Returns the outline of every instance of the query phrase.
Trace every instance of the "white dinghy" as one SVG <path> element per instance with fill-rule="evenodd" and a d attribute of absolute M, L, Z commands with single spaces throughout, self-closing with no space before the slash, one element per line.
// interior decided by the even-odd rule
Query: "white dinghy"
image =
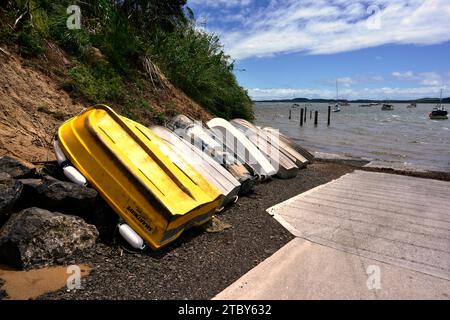
<path fill-rule="evenodd" d="M 286 136 L 278 130 L 270 127 L 266 127 L 262 130 L 274 139 L 279 142 L 280 148 L 281 146 L 285 152 L 296 159 L 296 164 L 301 167 L 306 165 L 314 160 L 314 156 L 308 151 L 292 141 L 291 139 Z"/>
<path fill-rule="evenodd" d="M 277 173 L 277 171 L 266 157 L 258 149 L 251 141 L 246 138 L 246 136 L 229 122 L 224 119 L 216 118 L 211 120 L 207 123 L 208 127 L 214 131 L 222 143 L 226 145 L 231 150 L 241 158 L 244 159 L 246 164 L 250 166 L 259 177 L 262 180 L 269 178 Z"/>
<path fill-rule="evenodd" d="M 230 121 L 235 127 L 245 134 L 248 139 L 257 146 L 258 149 L 267 157 L 274 168 L 278 169 L 277 176 L 282 179 L 288 179 L 297 176 L 299 169 L 295 163 L 295 159 L 293 159 L 284 154 L 282 150 L 276 141 L 270 137 L 263 131 L 254 126 L 246 120 L 240 119 L 235 119 Z"/>
<path fill-rule="evenodd" d="M 244 195 L 248 193 L 252 190 L 255 180 L 253 176 L 249 171 L 250 168 L 245 166 L 239 159 L 228 152 L 226 146 L 219 142 L 218 138 L 213 131 L 205 127 L 201 122 L 193 120 L 184 115 L 178 115 L 171 119 L 167 126 L 176 134 L 187 142 L 193 145 L 206 154 L 232 174 L 241 184 L 240 195 Z"/>
<path fill-rule="evenodd" d="M 309 161 L 304 155 L 300 153 L 294 148 L 289 139 L 277 130 L 270 128 L 270 130 L 264 130 L 256 126 L 245 120 L 240 119 L 236 119 L 240 124 L 254 131 L 259 133 L 259 135 L 265 138 L 272 146 L 278 150 L 296 164 L 298 168 L 302 168 L 306 166 Z M 288 141 L 289 143 L 285 142 Z"/>
<path fill-rule="evenodd" d="M 235 179 L 233 175 L 211 158 L 195 147 L 182 139 L 165 127 L 157 126 L 152 126 L 151 130 L 172 148 L 177 154 L 185 159 L 189 163 L 224 195 L 224 199 L 218 210 L 221 211 L 227 205 L 237 201 L 240 185 L 239 181 Z"/>

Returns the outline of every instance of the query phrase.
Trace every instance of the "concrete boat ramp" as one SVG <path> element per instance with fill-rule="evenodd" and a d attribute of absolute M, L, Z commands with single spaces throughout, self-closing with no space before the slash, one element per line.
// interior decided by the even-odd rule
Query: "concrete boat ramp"
<path fill-rule="evenodd" d="M 271 214 L 297 237 L 291 242 L 218 295 L 215 299 L 450 299 L 450 182 L 373 172 L 356 171 L 329 183 L 308 191 L 267 210 Z"/>

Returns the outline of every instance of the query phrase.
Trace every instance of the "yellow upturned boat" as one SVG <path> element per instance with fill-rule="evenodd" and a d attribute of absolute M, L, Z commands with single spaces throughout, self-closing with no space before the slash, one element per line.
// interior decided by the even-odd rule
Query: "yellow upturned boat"
<path fill-rule="evenodd" d="M 199 225 L 209 221 L 222 200 L 221 193 L 185 161 L 179 157 L 160 139 L 147 128 L 131 120 L 122 118 L 107 106 L 99 105 L 90 108 L 62 124 L 58 131 L 58 141 L 62 150 L 72 164 L 78 169 L 109 204 L 125 221 L 128 225 L 142 237 L 152 249 L 157 249 L 173 241 L 186 229 L 194 225 Z"/>

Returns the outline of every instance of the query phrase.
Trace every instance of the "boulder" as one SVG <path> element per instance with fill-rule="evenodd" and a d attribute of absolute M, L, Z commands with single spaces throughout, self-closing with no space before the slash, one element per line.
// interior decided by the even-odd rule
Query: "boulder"
<path fill-rule="evenodd" d="M 43 183 L 43 179 L 18 179 L 19 182 L 23 185 L 23 189 L 21 198 L 21 202 L 33 202 L 34 199 L 35 201 L 38 195 L 38 191 L 40 187 Z"/>
<path fill-rule="evenodd" d="M 33 207 L 38 207 L 46 209 L 45 203 L 39 200 L 39 195 L 38 191 L 40 187 L 44 182 L 46 180 L 40 179 L 18 179 L 18 181 L 23 184 L 23 188 L 20 199 L 17 201 L 16 212 L 26 208 Z"/>
<path fill-rule="evenodd" d="M 23 186 L 20 182 L 13 179 L 11 177 L 8 173 L 0 172 L 0 215 L 7 213 L 13 208 L 17 201 L 20 197 L 23 187 Z"/>
<path fill-rule="evenodd" d="M 75 254 L 80 253 L 93 247 L 96 242 L 98 235 L 97 229 L 93 226 L 88 224 L 78 217 L 66 215 L 33 207 L 21 211 L 12 215 L 8 222 L 0 230 L 0 264 L 6 264 L 15 268 L 24 269 L 47 266 L 54 264 L 61 264 L 68 260 Z"/>
<path fill-rule="evenodd" d="M 36 169 L 34 165 L 24 160 L 8 155 L 4 155 L 6 156 L 0 157 L 0 172 L 5 172 L 9 174 L 13 178 L 19 179 L 20 178 L 29 178 L 34 176 L 36 172 Z"/>
<path fill-rule="evenodd" d="M 37 206 L 45 208 L 52 211 L 57 211 L 84 217 L 90 216 L 95 209 L 95 200 L 98 194 L 94 189 L 74 184 L 75 183 L 61 181 L 54 179 L 47 179 L 37 187 L 38 198 L 37 196 Z"/>

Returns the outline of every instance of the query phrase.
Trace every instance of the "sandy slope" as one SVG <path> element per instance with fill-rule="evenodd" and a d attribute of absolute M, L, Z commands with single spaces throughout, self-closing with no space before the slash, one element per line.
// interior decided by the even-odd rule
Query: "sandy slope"
<path fill-rule="evenodd" d="M 72 65 L 70 57 L 54 44 L 47 42 L 45 46 L 45 53 L 38 58 L 28 60 L 16 54 L 13 49 L 0 44 L 0 74 L 0 155 L 11 154 L 29 161 L 40 161 L 55 160 L 51 146 L 52 138 L 61 122 L 70 118 L 89 106 L 89 102 L 74 99 L 60 87 L 67 77 L 67 73 Z M 145 85 L 145 98 L 155 111 L 164 113 L 168 116 L 183 113 L 205 121 L 211 118 L 210 114 L 167 81 L 167 86 L 165 90 L 156 90 L 149 80 Z M 151 111 L 134 106 L 132 111 L 139 117 L 139 121 L 146 125 L 151 124 Z M 102 103 L 108 104 L 120 113 L 123 106 L 110 104 L 108 100 Z"/>
<path fill-rule="evenodd" d="M 83 105 L 73 101 L 68 94 L 58 87 L 57 83 L 41 72 L 27 65 L 26 61 L 13 54 L 8 56 L 0 53 L 0 156 L 8 153 L 30 161 L 42 161 L 54 159 L 53 153 L 48 151 L 53 135 L 61 122 L 61 118 L 70 117 L 83 109 Z"/>

